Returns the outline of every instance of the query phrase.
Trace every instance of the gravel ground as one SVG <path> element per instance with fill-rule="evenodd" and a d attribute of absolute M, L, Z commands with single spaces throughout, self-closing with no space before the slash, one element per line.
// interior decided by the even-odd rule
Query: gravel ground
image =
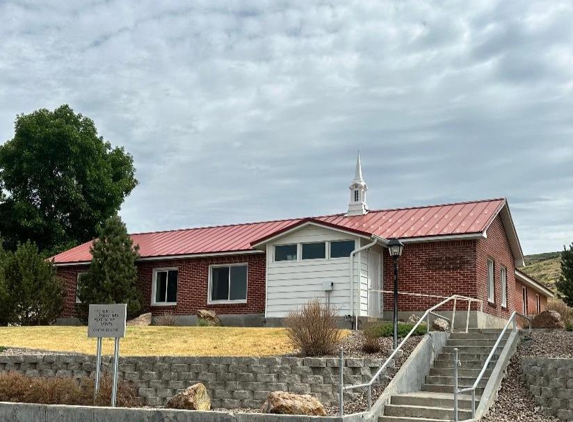
<path fill-rule="evenodd" d="M 80 353 L 66 352 L 62 352 L 43 350 L 38 349 L 20 348 L 16 348 L 8 347 L 3 350 L 0 355 L 10 356 L 27 355 L 77 355 Z"/>
<path fill-rule="evenodd" d="M 507 374 L 502 383 L 499 391 L 498 398 L 487 414 L 481 421 L 486 422 L 504 422 L 508 421 L 531 422 L 556 422 L 560 419 L 543 415 L 533 396 L 529 391 L 526 385 L 521 379 L 521 357 L 528 356 L 562 358 L 573 358 L 573 332 L 558 331 L 546 332 L 534 332 L 530 341 L 526 339 L 519 347 L 516 353 L 512 358 L 508 367 Z"/>

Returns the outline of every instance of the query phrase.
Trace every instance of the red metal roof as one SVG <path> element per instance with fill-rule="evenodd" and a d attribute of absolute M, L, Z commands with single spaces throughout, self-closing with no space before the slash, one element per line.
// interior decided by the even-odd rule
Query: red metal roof
<path fill-rule="evenodd" d="M 365 215 L 351 217 L 341 214 L 302 219 L 295 219 L 254 223 L 135 234 L 130 235 L 134 242 L 139 245 L 141 258 L 166 257 L 185 255 L 216 254 L 230 252 L 254 251 L 253 245 L 283 232 L 307 221 L 321 222 L 328 226 L 361 234 L 376 235 L 385 238 L 397 237 L 402 239 L 435 236 L 461 235 L 483 233 L 506 203 L 505 198 L 470 202 L 398 209 L 371 211 Z M 86 262 L 91 260 L 90 247 L 93 242 L 88 242 L 52 257 L 57 264 Z"/>

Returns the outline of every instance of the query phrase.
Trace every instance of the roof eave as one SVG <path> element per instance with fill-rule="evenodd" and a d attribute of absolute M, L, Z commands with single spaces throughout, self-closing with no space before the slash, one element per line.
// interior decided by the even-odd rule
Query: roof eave
<path fill-rule="evenodd" d="M 485 230 L 486 234 L 489 228 L 497 216 L 500 215 L 512 253 L 514 257 L 515 267 L 520 268 L 525 267 L 525 258 L 523 252 L 512 217 L 507 200 L 505 199 L 497 212 L 493 214 Z"/>
<path fill-rule="evenodd" d="M 519 281 L 528 285 L 535 290 L 544 295 L 550 298 L 554 298 L 554 293 L 550 290 L 544 286 L 538 281 L 529 276 L 520 270 L 516 269 L 515 274 Z"/>

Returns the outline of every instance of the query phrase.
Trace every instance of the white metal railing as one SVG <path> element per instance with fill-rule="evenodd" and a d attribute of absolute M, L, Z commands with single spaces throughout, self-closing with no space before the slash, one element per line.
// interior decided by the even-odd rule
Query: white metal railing
<path fill-rule="evenodd" d="M 487 358 L 477 378 L 471 387 L 460 389 L 458 389 L 458 367 L 460 364 L 458 357 L 458 349 L 454 348 L 454 421 L 459 422 L 458 409 L 458 395 L 471 391 L 472 398 L 471 399 L 471 407 L 472 419 L 475 418 L 476 406 L 475 400 L 476 402 L 475 392 L 487 369 L 496 351 L 500 346 L 501 341 L 511 323 L 513 323 L 513 332 L 517 331 L 517 326 L 516 317 L 519 316 L 527 320 L 529 326 L 528 330 L 531 335 L 531 319 L 528 317 L 516 311 L 514 311 L 511 315 L 508 321 L 501 332 L 497 340 Z"/>
<path fill-rule="evenodd" d="M 343 373 L 344 365 L 344 351 L 342 347 L 340 350 L 339 375 L 339 412 L 340 416 L 344 416 L 344 392 L 349 390 L 368 387 L 367 394 L 368 409 L 370 412 L 372 405 L 372 386 L 393 360 L 398 352 L 424 320 L 426 320 L 427 328 L 428 333 L 430 330 L 430 314 L 447 320 L 450 324 L 450 331 L 453 333 L 455 318 L 457 300 L 468 301 L 467 317 L 466 328 L 465 332 L 468 332 L 469 326 L 469 320 L 472 302 L 480 303 L 480 310 L 483 310 L 483 302 L 479 299 L 467 297 L 459 295 L 454 295 L 449 297 L 425 311 L 421 318 L 417 322 L 376 373 L 369 382 L 361 384 L 344 386 L 344 377 Z M 451 321 L 447 318 L 434 311 L 450 301 L 454 301 L 453 312 Z"/>

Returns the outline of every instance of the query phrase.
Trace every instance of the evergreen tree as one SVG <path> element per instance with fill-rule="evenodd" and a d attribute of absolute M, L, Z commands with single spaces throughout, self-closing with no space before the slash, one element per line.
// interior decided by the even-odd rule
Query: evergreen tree
<path fill-rule="evenodd" d="M 119 216 L 108 218 L 100 232 L 99 238 L 94 241 L 91 248 L 92 260 L 88 272 L 82 277 L 78 287 L 78 297 L 81 302 L 78 306 L 79 318 L 86 322 L 89 310 L 89 304 L 102 304 L 127 303 L 128 318 L 136 317 L 141 309 L 141 293 L 137 285 L 137 269 L 135 262 L 139 256 L 138 252 L 139 247 L 133 243 L 127 232 L 126 227 Z"/>
<path fill-rule="evenodd" d="M 12 253 L 3 253 L 4 258 L 3 273 L 8 300 L 6 304 L 7 308 L 2 311 L 6 314 L 6 322 L 17 325 L 47 325 L 53 323 L 62 312 L 65 292 L 63 283 L 56 276 L 55 267 L 40 254 L 37 247 L 34 243 L 29 241 L 18 245 L 16 251 Z"/>
<path fill-rule="evenodd" d="M 10 253 L 5 251 L 2 246 L 2 239 L 0 239 L 0 325 L 4 326 L 8 324 L 8 319 L 11 313 L 11 305 L 10 298 L 8 294 L 5 275 L 5 267 Z"/>
<path fill-rule="evenodd" d="M 568 306 L 573 307 L 573 242 L 568 249 L 564 247 L 564 250 L 561 255 L 561 275 L 559 280 L 556 285 L 561 297 Z"/>

